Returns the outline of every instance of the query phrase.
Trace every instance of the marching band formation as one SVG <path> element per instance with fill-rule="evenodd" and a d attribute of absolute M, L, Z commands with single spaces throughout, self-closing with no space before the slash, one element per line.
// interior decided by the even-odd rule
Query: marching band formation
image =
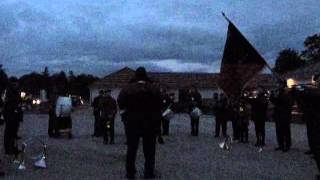
<path fill-rule="evenodd" d="M 143 151 L 145 159 L 144 174 L 145 178 L 155 178 L 155 158 L 156 142 L 163 144 L 165 143 L 162 136 L 169 136 L 170 119 L 173 115 L 175 107 L 174 94 L 168 92 L 148 78 L 146 71 L 143 67 L 139 67 L 134 77 L 125 88 L 122 89 L 117 100 L 112 97 L 110 90 L 101 90 L 98 95 L 93 101 L 92 105 L 93 109 L 94 123 L 93 137 L 103 137 L 104 144 L 115 144 L 114 136 L 115 132 L 114 122 L 119 107 L 120 112 L 125 131 L 127 148 L 126 165 L 126 178 L 134 178 L 136 173 L 135 162 L 140 137 L 143 141 Z M 313 154 L 320 169 L 320 113 L 316 111 L 320 108 L 320 92 L 318 88 L 304 87 L 298 87 L 289 89 L 284 86 L 280 85 L 277 90 L 269 93 L 262 88 L 258 89 L 255 96 L 245 93 L 239 97 L 228 97 L 222 93 L 215 93 L 213 96 L 212 110 L 215 117 L 215 137 L 223 136 L 228 140 L 227 127 L 227 122 L 231 120 L 233 133 L 232 140 L 244 143 L 248 143 L 248 128 L 251 119 L 254 124 L 256 137 L 256 146 L 262 148 L 265 144 L 265 123 L 269 120 L 268 111 L 270 105 L 274 105 L 272 118 L 275 122 L 278 147 L 274 147 L 276 151 L 280 150 L 284 152 L 289 151 L 292 144 L 291 139 L 290 125 L 292 117 L 292 107 L 296 102 L 303 113 L 303 119 L 307 124 L 308 142 L 311 149 L 305 154 Z M 17 81 L 11 81 L 11 84 L 7 87 L 5 95 L 0 99 L 1 110 L 0 112 L 3 117 L 5 123 L 4 140 L 4 148 L 6 154 L 18 156 L 21 151 L 17 146 L 19 124 L 23 119 L 23 113 L 20 102 L 20 96 Z M 65 135 L 72 139 L 71 98 L 62 93 L 54 92 L 49 95 L 49 111 L 48 136 L 55 138 Z M 199 129 L 200 117 L 202 113 L 202 98 L 196 87 L 192 85 L 187 94 L 187 111 L 190 117 L 191 136 L 199 136 Z"/>

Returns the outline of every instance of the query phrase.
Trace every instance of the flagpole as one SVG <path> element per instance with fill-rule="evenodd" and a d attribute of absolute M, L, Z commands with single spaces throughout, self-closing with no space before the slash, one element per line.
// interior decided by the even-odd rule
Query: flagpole
<path fill-rule="evenodd" d="M 282 81 L 285 81 L 285 79 L 273 70 L 269 64 L 263 59 L 267 68 L 271 71 L 274 76 L 277 76 L 275 77 Z M 233 24 L 229 18 L 227 17 L 223 11 L 221 11 L 222 15 L 229 23 Z"/>
<path fill-rule="evenodd" d="M 231 23 L 230 19 L 226 16 L 224 12 L 223 11 L 221 12 L 223 17 L 230 23 Z"/>

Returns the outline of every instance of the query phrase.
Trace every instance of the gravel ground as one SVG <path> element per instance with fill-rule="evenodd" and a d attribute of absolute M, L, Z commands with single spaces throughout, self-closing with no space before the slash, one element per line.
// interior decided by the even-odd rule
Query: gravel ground
<path fill-rule="evenodd" d="M 314 161 L 309 157 L 303 154 L 307 150 L 306 131 L 305 126 L 300 124 L 291 125 L 293 141 L 293 145 L 292 150 L 287 153 L 279 152 L 275 152 L 276 143 L 274 123 L 267 123 L 266 128 L 266 141 L 267 145 L 260 154 L 257 148 L 253 145 L 255 141 L 254 134 L 254 128 L 251 123 L 250 130 L 249 144 L 234 143 L 231 151 L 225 151 L 220 149 L 218 145 L 223 139 L 213 137 L 215 124 L 213 116 L 203 116 L 200 121 L 200 133 L 198 137 L 194 137 L 190 135 L 190 123 L 187 115 L 183 114 L 178 114 L 171 120 L 170 131 L 170 136 L 165 138 L 165 145 L 157 145 L 156 162 L 156 168 L 159 175 L 163 179 L 284 179 L 314 179 L 317 169 Z M 17 164 L 10 163 L 11 157 L 2 155 L 2 165 L 8 175 L 4 179 L 117 179 L 123 179 L 125 174 L 125 157 L 126 151 L 125 140 L 122 123 L 118 118 L 116 122 L 116 130 L 115 145 L 104 145 L 102 139 L 91 137 L 93 129 L 93 122 L 92 109 L 87 107 L 83 107 L 76 110 L 73 114 L 73 130 L 74 138 L 70 140 L 66 139 L 52 139 L 47 137 L 47 122 L 48 116 L 43 114 L 29 113 L 25 114 L 24 121 L 20 129 L 20 134 L 23 138 L 19 143 L 31 137 L 37 137 L 45 141 L 48 145 L 48 157 L 47 161 L 48 169 L 35 169 L 32 164 L 33 162 L 32 158 L 41 152 L 39 143 L 32 143 L 28 146 L 26 162 L 27 169 L 23 171 L 16 170 Z M 138 178 L 142 176 L 144 159 L 143 158 L 141 145 L 140 145 L 137 161 Z M 0 134 L 3 135 L 4 126 L 0 126 Z M 231 124 L 228 124 L 229 134 L 231 134 Z"/>

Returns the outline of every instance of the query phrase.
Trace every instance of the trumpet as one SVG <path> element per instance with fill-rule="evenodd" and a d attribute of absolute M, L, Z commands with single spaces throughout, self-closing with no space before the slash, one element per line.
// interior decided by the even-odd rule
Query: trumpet
<path fill-rule="evenodd" d="M 232 147 L 231 144 L 232 146 L 232 138 L 229 136 L 228 135 L 222 143 L 219 143 L 219 147 L 224 150 L 230 151 Z"/>
<path fill-rule="evenodd" d="M 47 146 L 43 141 L 38 138 L 36 138 L 37 142 L 40 142 L 42 146 L 42 151 L 40 155 L 34 158 L 32 158 L 36 160 L 34 164 L 35 167 L 38 168 L 44 169 L 47 168 L 47 165 L 45 160 L 47 159 Z M 19 162 L 19 166 L 16 168 L 19 170 L 25 170 L 26 168 L 25 163 L 26 153 L 26 149 L 28 145 L 28 143 L 30 143 L 34 140 L 31 138 L 26 141 L 22 143 L 22 148 L 20 156 L 20 160 L 16 162 Z"/>

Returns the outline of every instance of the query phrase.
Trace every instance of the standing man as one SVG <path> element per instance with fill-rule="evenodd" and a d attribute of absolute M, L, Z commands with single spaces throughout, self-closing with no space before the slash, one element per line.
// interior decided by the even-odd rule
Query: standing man
<path fill-rule="evenodd" d="M 249 120 L 249 116 L 247 104 L 245 101 L 244 97 L 242 97 L 240 98 L 239 111 L 239 130 L 240 142 L 244 143 L 248 143 L 248 132 Z"/>
<path fill-rule="evenodd" d="M 254 123 L 255 127 L 256 134 L 256 138 L 257 140 L 255 145 L 259 147 L 261 147 L 265 145 L 265 123 L 267 119 L 267 116 L 268 102 L 264 95 L 264 92 L 260 92 L 257 96 L 256 98 L 249 99 L 249 100 L 251 107 L 251 117 Z"/>
<path fill-rule="evenodd" d="M 292 110 L 292 105 L 293 103 L 291 95 L 289 89 L 284 89 L 286 88 L 280 86 L 279 91 L 277 96 L 271 97 L 271 101 L 274 105 L 274 119 L 276 126 L 276 132 L 278 144 L 279 146 L 274 150 L 281 150 L 284 152 L 290 151 L 289 150 L 291 146 L 291 138 L 290 123 L 292 116 L 291 114 Z"/>
<path fill-rule="evenodd" d="M 215 100 L 214 107 L 214 111 L 216 122 L 215 133 L 215 137 L 219 137 L 220 135 L 220 129 L 222 130 L 222 134 L 225 138 L 227 136 L 227 132 L 226 134 L 227 128 L 227 120 L 226 116 L 227 110 L 227 99 L 221 92 L 219 99 L 217 92 L 214 96 L 214 102 Z"/>
<path fill-rule="evenodd" d="M 172 98 L 172 96 L 168 96 L 170 95 L 165 91 L 167 90 L 164 90 L 161 95 L 162 95 L 162 112 L 166 111 L 168 109 L 172 109 L 172 108 L 174 101 Z M 162 117 L 162 135 L 167 136 L 169 135 L 169 130 L 170 116 L 166 117 Z"/>
<path fill-rule="evenodd" d="M 191 135 L 194 136 L 198 136 L 199 130 L 199 123 L 200 115 L 194 110 L 200 110 L 202 102 L 202 98 L 200 94 L 194 86 L 190 88 L 188 94 L 188 101 L 189 111 L 191 122 Z"/>
<path fill-rule="evenodd" d="M 5 153 L 10 155 L 14 155 L 17 156 L 19 152 L 18 148 L 16 144 L 16 140 L 18 131 L 19 124 L 23 119 L 23 114 L 21 106 L 21 99 L 20 94 L 18 90 L 18 82 L 17 80 L 13 80 L 7 89 L 4 104 L 3 113 L 4 119 L 6 124 L 4 134 L 4 143 Z"/>
<path fill-rule="evenodd" d="M 103 94 L 103 90 L 100 90 L 99 93 L 100 94 L 96 97 L 94 99 L 92 103 L 94 119 L 94 132 L 92 136 L 94 137 L 98 137 L 102 136 L 102 132 L 103 132 L 101 128 L 102 127 L 102 123 L 100 121 L 99 116 L 99 112 L 98 108 L 99 100 L 102 98 Z"/>
<path fill-rule="evenodd" d="M 135 177 L 136 170 L 135 167 L 135 163 L 136 155 L 140 138 L 144 139 L 143 140 L 143 150 L 145 159 L 144 170 L 144 178 L 155 178 L 154 170 L 155 168 L 155 156 L 156 140 L 156 136 L 160 127 L 161 113 L 161 97 L 160 90 L 154 86 L 151 81 L 147 76 L 145 68 L 139 67 L 136 71 L 133 79 L 131 80 L 129 85 L 121 91 L 119 95 L 118 100 L 119 107 L 125 110 L 127 114 L 127 147 L 126 170 L 126 177 L 131 179 Z"/>
<path fill-rule="evenodd" d="M 162 113 L 163 112 L 168 109 L 170 109 L 172 111 L 174 103 L 174 93 L 170 93 L 169 95 L 167 94 L 165 94 L 165 98 L 164 96 L 162 103 L 163 101 L 163 109 Z M 164 136 L 168 136 L 169 134 L 170 120 L 171 116 L 169 115 L 170 116 L 163 117 L 163 122 L 162 126 L 163 130 L 163 134 Z"/>
<path fill-rule="evenodd" d="M 99 118 L 98 118 L 101 123 L 102 127 L 100 128 L 103 129 L 104 143 L 107 144 L 109 143 L 109 134 L 110 136 L 110 144 L 114 144 L 114 123 L 115 117 L 117 110 L 117 105 L 115 100 L 111 95 L 111 90 L 106 90 L 108 91 L 103 91 L 102 97 L 100 98 L 99 99 L 98 104 Z"/>
<path fill-rule="evenodd" d="M 319 113 L 320 105 L 320 91 L 319 87 L 312 87 L 314 88 L 308 87 L 302 87 L 304 88 L 294 90 L 293 93 L 298 104 L 301 109 L 302 109 L 304 118 L 306 120 L 307 126 L 309 126 L 307 129 L 307 135 L 311 152 L 314 154 L 314 158 L 316 162 L 318 169 L 319 172 L 320 170 L 320 117 L 320 111 Z M 320 175 L 319 174 L 315 177 L 320 180 Z"/>
<path fill-rule="evenodd" d="M 48 129 L 48 133 L 49 137 L 59 137 L 60 135 L 57 119 L 56 113 L 55 112 L 56 106 L 56 102 L 58 97 L 55 90 L 49 94 L 49 108 L 48 112 L 49 118 Z"/>

